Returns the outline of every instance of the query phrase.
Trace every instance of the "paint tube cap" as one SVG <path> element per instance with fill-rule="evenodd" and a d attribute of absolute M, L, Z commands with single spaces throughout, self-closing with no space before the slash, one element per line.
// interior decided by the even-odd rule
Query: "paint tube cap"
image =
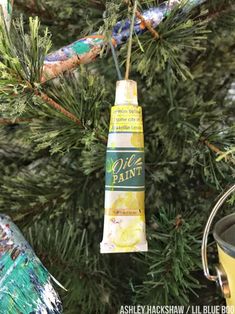
<path fill-rule="evenodd" d="M 138 105 L 137 88 L 137 84 L 135 81 L 131 80 L 119 80 L 121 81 L 117 81 L 116 88 L 116 92 L 115 105 Z"/>

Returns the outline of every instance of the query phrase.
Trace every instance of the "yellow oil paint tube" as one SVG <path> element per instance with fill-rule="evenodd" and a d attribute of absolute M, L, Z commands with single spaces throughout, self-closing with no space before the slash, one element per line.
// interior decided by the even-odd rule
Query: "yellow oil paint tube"
<path fill-rule="evenodd" d="M 148 251 L 145 229 L 145 208 L 144 204 L 145 194 L 145 179 L 144 146 L 142 108 L 138 106 L 137 91 L 137 83 L 131 80 L 122 80 L 117 82 L 115 106 L 112 107 L 106 158 L 105 198 L 105 213 L 103 239 L 100 245 L 100 249 L 101 253 L 110 253 L 133 252 Z"/>

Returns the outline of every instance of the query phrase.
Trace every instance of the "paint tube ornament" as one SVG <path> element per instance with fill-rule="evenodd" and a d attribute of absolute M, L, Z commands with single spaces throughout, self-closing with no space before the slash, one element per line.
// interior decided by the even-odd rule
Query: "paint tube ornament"
<path fill-rule="evenodd" d="M 49 273 L 38 258 L 17 227 L 7 215 L 0 215 L 0 313 L 3 314 L 15 313 L 28 314 L 32 313 L 39 314 L 45 313 L 58 314 L 62 313 L 62 305 L 59 297 L 52 285 L 52 280 L 59 284 Z"/>
<path fill-rule="evenodd" d="M 131 80 L 122 80 L 117 82 L 115 104 L 112 108 L 106 158 L 105 197 L 105 210 L 103 239 L 100 245 L 100 249 L 101 253 L 139 252 L 148 250 L 145 229 L 145 210 L 144 206 L 145 190 L 144 151 L 144 144 L 142 114 L 142 108 L 138 106 L 137 93 L 137 83 Z"/>

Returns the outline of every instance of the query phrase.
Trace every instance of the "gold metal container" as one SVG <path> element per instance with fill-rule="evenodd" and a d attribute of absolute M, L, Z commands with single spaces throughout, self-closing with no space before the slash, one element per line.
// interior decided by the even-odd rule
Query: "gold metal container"
<path fill-rule="evenodd" d="M 235 191 L 235 184 L 227 190 L 219 199 L 213 209 L 208 219 L 204 232 L 201 251 L 202 255 L 202 262 L 205 276 L 208 280 L 213 281 L 217 283 L 220 289 L 222 294 L 226 299 L 227 306 L 231 307 L 229 311 L 235 313 L 235 213 L 227 216 L 223 218 L 219 221 L 215 225 L 213 233 L 215 240 L 217 244 L 219 259 L 219 265 L 215 265 L 216 274 L 211 276 L 209 269 L 207 257 L 207 245 L 209 232 L 214 218 L 217 213 L 219 209 L 230 195 Z"/>

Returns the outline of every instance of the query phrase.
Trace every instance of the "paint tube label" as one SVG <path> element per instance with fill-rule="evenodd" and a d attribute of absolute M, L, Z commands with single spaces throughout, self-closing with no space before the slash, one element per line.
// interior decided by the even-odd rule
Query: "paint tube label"
<path fill-rule="evenodd" d="M 138 106 L 130 106 L 124 105 L 126 106 L 116 106 L 112 107 L 111 114 L 110 128 L 109 132 L 112 133 L 112 132 L 119 133 L 127 132 L 136 133 L 143 133 L 142 111 L 142 108 Z"/>
<path fill-rule="evenodd" d="M 121 148 L 113 149 L 108 148 L 106 158 L 106 190 L 117 191 L 144 191 L 144 150 L 138 149 Z"/>

